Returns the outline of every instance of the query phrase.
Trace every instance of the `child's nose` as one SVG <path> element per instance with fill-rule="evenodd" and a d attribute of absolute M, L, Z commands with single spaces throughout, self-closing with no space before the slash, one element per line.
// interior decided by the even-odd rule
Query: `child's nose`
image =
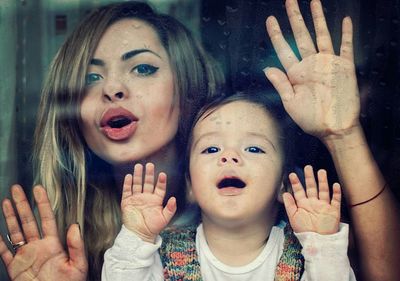
<path fill-rule="evenodd" d="M 221 156 L 220 160 L 220 164 L 230 164 L 228 163 L 235 164 L 241 164 L 241 162 L 242 162 L 240 157 L 236 152 L 232 151 L 225 151 Z"/>

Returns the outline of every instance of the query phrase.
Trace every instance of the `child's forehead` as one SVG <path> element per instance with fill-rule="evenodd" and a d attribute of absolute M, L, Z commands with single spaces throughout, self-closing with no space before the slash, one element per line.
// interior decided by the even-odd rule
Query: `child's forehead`
<path fill-rule="evenodd" d="M 235 130 L 240 129 L 254 131 L 262 131 L 267 133 L 276 129 L 276 123 L 273 117 L 260 105 L 245 101 L 235 101 L 221 105 L 211 109 L 203 114 L 199 119 L 194 128 L 194 133 L 198 132 L 199 133 L 208 130 L 218 130 L 229 129 Z"/>

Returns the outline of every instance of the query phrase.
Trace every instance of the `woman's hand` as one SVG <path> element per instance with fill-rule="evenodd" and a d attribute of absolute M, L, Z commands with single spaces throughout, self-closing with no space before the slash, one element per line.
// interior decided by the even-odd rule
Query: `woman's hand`
<path fill-rule="evenodd" d="M 44 188 L 40 186 L 34 186 L 33 193 L 38 209 L 41 222 L 41 235 L 35 219 L 22 187 L 18 185 L 14 185 L 11 189 L 12 198 L 16 207 L 17 212 L 16 214 L 9 198 L 4 200 L 2 206 L 11 242 L 15 249 L 15 254 L 10 251 L 0 235 L 0 255 L 6 267 L 11 280 L 38 280 L 42 281 L 49 280 L 65 281 L 74 280 L 86 280 L 88 267 L 83 240 L 81 236 L 79 226 L 76 224 L 71 225 L 67 233 L 67 239 L 68 253 L 66 253 L 59 239 L 55 218 L 48 199 L 47 194 Z M 24 244 L 19 247 L 15 247 L 16 244 Z M 18 218 L 21 223 L 22 231 L 18 222 Z"/>
<path fill-rule="evenodd" d="M 294 231 L 298 233 L 305 232 L 314 232 L 325 235 L 335 233 L 339 231 L 341 192 L 340 186 L 337 182 L 333 186 L 333 190 L 332 201 L 330 198 L 326 170 L 318 170 L 318 188 L 315 180 L 312 166 L 307 166 L 304 168 L 306 188 L 306 192 L 295 173 L 290 173 L 289 178 L 293 189 L 294 197 L 289 193 L 284 193 L 283 196 L 284 203 L 290 224 Z"/>
<path fill-rule="evenodd" d="M 267 31 L 277 54 L 284 68 L 286 73 L 274 67 L 265 69 L 266 75 L 281 96 L 285 109 L 295 122 L 306 132 L 319 138 L 323 141 L 332 137 L 349 134 L 354 127 L 359 127 L 359 119 L 360 103 L 353 56 L 352 29 L 352 23 L 349 17 L 344 18 L 342 26 L 342 41 L 340 51 L 340 56 L 335 55 L 331 39 L 323 12 L 321 2 L 317 0 L 312 0 L 310 5 L 316 33 L 317 50 L 300 12 L 297 0 L 286 0 L 286 8 L 289 19 L 302 60 L 299 60 L 283 36 L 276 18 L 270 15 L 266 22 Z"/>
<path fill-rule="evenodd" d="M 153 243 L 158 235 L 168 224 L 174 215 L 177 209 L 175 197 L 170 197 L 165 207 L 162 206 L 166 191 L 166 187 L 167 177 L 165 173 L 160 173 L 157 180 L 156 184 L 154 184 L 154 165 L 151 163 L 147 163 L 145 169 L 144 184 L 143 181 L 143 167 L 140 163 L 135 165 L 133 175 L 129 174 L 125 176 L 121 204 L 123 224 L 130 230 L 134 232 L 145 241 Z"/>

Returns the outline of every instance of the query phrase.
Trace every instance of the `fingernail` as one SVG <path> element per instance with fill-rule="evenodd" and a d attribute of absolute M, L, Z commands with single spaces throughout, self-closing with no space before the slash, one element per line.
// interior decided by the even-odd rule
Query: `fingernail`
<path fill-rule="evenodd" d="M 263 71 L 266 73 L 271 67 L 268 66 L 264 68 Z"/>

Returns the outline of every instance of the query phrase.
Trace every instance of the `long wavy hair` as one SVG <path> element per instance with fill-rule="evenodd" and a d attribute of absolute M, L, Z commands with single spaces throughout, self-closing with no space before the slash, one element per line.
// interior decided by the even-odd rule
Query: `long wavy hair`
<path fill-rule="evenodd" d="M 87 146 L 80 130 L 80 104 L 85 94 L 85 76 L 91 59 L 100 39 L 108 27 L 119 20 L 129 18 L 142 20 L 148 24 L 156 31 L 163 46 L 167 51 L 174 76 L 176 93 L 180 106 L 180 116 L 176 141 L 181 147 L 186 145 L 185 136 L 192 123 L 195 113 L 207 99 L 220 93 L 224 83 L 223 75 L 219 68 L 205 52 L 187 29 L 178 21 L 170 16 L 158 13 L 145 3 L 130 1 L 101 7 L 88 14 L 62 45 L 52 62 L 43 88 L 34 139 L 34 150 L 33 155 L 35 183 L 45 186 L 56 217 L 61 240 L 65 244 L 66 228 L 73 223 L 79 222 L 85 242 L 86 252 L 89 259 L 89 280 L 99 280 L 105 250 L 111 246 L 121 225 L 118 188 L 115 184 L 111 165 L 96 156 Z M 184 193 L 184 187 L 178 191 Z"/>

